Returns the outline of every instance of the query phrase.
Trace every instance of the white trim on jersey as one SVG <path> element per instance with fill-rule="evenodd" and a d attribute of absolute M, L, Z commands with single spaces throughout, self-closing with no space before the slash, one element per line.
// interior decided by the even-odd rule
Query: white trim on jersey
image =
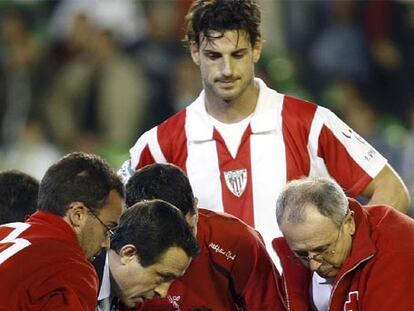
<path fill-rule="evenodd" d="M 162 151 L 158 142 L 157 133 L 158 127 L 155 127 L 150 130 L 146 132 L 139 138 L 134 146 L 130 150 L 130 155 L 141 155 L 145 147 L 148 146 L 152 155 L 154 159 L 157 163 L 167 163 L 166 159 Z M 130 162 L 131 167 L 135 169 L 137 165 L 140 160 L 140 157 L 131 157 L 131 164 Z"/>
<path fill-rule="evenodd" d="M 319 117 L 316 112 L 312 121 L 311 126 L 309 133 L 308 140 L 308 147 L 310 159 L 310 168 L 309 177 L 328 177 L 329 174 L 323 158 L 318 157 L 319 139 L 320 134 L 324 124 L 323 119 Z M 318 110 L 319 106 L 317 109 Z"/>
<path fill-rule="evenodd" d="M 321 118 L 323 122 L 331 131 L 347 150 L 350 155 L 360 167 L 362 167 L 369 176 L 374 177 L 379 173 L 384 166 L 387 160 L 364 139 L 351 129 L 347 124 L 337 117 L 334 113 L 327 109 L 319 106 L 316 112 L 315 119 Z"/>
<path fill-rule="evenodd" d="M 280 272 L 281 270 L 280 262 L 272 248 L 271 242 L 274 238 L 282 235 L 279 229 L 276 219 L 276 201 L 278 195 L 286 184 L 286 172 L 285 147 L 282 132 L 282 120 L 281 115 L 284 96 L 266 87 L 260 79 L 260 93 L 257 106 L 252 118 L 251 125 L 253 133 L 250 140 L 251 166 L 252 170 L 253 204 L 255 227 L 261 234 L 264 240 L 269 253 Z"/>
<path fill-rule="evenodd" d="M 187 107 L 186 113 L 185 128 L 187 139 L 188 157 L 187 155 L 186 166 L 187 174 L 193 189 L 194 194 L 198 199 L 201 207 L 220 212 L 224 211 L 221 185 L 219 164 L 216 143 L 213 139 L 213 126 L 207 115 L 204 103 L 204 93 L 203 91 L 194 103 Z M 205 179 L 209 181 L 207 185 Z"/>

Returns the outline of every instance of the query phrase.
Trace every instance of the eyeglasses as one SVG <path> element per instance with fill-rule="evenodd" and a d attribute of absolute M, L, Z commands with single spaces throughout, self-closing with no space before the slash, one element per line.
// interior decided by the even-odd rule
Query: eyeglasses
<path fill-rule="evenodd" d="M 106 230 L 106 234 L 108 239 L 111 239 L 114 235 L 114 229 L 109 227 L 109 226 L 104 223 L 96 214 L 89 209 L 89 214 L 93 216 L 93 217 L 99 221 Z"/>
<path fill-rule="evenodd" d="M 309 252 L 295 252 L 296 256 L 303 261 L 308 263 L 312 260 L 320 263 L 324 261 L 328 258 L 336 253 L 336 249 L 342 230 L 344 224 L 346 219 L 348 218 L 349 213 L 348 213 L 343 220 L 338 230 L 338 233 L 336 238 L 334 242 L 330 244 L 323 250 L 313 255 L 309 255 Z"/>

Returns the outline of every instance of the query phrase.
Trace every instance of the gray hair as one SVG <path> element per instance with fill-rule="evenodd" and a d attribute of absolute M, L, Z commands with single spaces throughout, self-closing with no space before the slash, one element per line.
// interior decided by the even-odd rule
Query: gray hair
<path fill-rule="evenodd" d="M 291 181 L 282 192 L 279 196 L 276 205 L 276 216 L 279 227 L 284 220 L 294 224 L 305 222 L 305 207 L 310 204 L 315 206 L 321 214 L 329 218 L 339 227 L 349 211 L 348 202 L 347 198 L 343 190 L 333 179 L 325 177 L 312 178 L 311 176 L 297 180 Z"/>

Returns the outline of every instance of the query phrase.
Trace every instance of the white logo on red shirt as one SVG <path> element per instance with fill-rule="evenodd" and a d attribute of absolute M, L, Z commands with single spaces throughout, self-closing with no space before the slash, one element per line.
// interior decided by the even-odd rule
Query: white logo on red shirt
<path fill-rule="evenodd" d="M 344 311 L 357 311 L 358 309 L 358 302 L 359 292 L 357 291 L 352 291 L 348 293 L 348 298 L 344 305 Z"/>
<path fill-rule="evenodd" d="M 240 197 L 244 192 L 246 188 L 247 182 L 247 169 L 241 169 L 239 170 L 224 171 L 224 175 L 226 183 L 226 184 L 228 188 L 235 196 Z"/>
<path fill-rule="evenodd" d="M 234 261 L 236 257 L 236 254 L 234 254 L 230 251 L 228 251 L 224 250 L 221 246 L 212 242 L 213 243 L 210 243 L 208 247 L 212 249 L 217 253 L 221 254 L 225 256 L 227 260 L 231 260 Z"/>
<path fill-rule="evenodd" d="M 167 298 L 168 300 L 172 305 L 175 310 L 180 310 L 179 301 L 181 300 L 181 296 L 177 295 L 172 295 L 174 296 L 168 295 Z"/>

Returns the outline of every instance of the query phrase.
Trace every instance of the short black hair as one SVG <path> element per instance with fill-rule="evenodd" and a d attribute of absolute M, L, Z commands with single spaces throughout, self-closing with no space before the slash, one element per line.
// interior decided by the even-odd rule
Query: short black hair
<path fill-rule="evenodd" d="M 137 171 L 129 180 L 126 185 L 126 202 L 127 206 L 131 206 L 137 202 L 144 200 L 160 199 L 170 203 L 182 211 L 184 215 L 191 214 L 195 214 L 196 210 L 193 192 L 189 180 L 183 171 L 177 166 L 170 164 L 164 164 L 156 163 L 154 164 L 148 165 Z"/>
<path fill-rule="evenodd" d="M 254 46 L 257 41 L 261 38 L 260 30 L 261 12 L 255 0 L 195 0 L 192 4 L 186 17 L 186 35 L 184 40 L 187 44 L 193 42 L 200 46 L 200 36 L 202 35 L 208 40 L 217 39 L 217 37 L 211 38 L 209 31 L 215 31 L 221 32 L 223 37 L 224 32 L 228 30 L 240 30 L 244 31 L 249 35 L 250 43 Z"/>
<path fill-rule="evenodd" d="M 98 212 L 103 206 L 111 191 L 114 190 L 124 199 L 124 187 L 121 181 L 114 171 L 106 161 L 96 155 L 79 152 L 73 152 L 63 157 L 49 168 L 46 172 L 40 184 L 38 203 L 38 209 L 44 211 L 50 212 L 59 216 L 64 216 L 72 202 L 78 201 L 83 203 L 93 212 Z"/>
<path fill-rule="evenodd" d="M 151 200 L 138 202 L 123 213 L 120 219 L 119 225 L 115 230 L 115 234 L 111 241 L 111 248 L 118 253 L 124 245 L 131 244 L 136 247 L 140 264 L 144 267 L 157 263 L 166 251 L 171 247 L 177 247 L 182 248 L 189 257 L 193 257 L 199 254 L 199 248 L 195 237 L 182 212 L 171 204 L 161 200 Z"/>
<path fill-rule="evenodd" d="M 12 170 L 8 171 L 0 172 L 0 225 L 3 224 L 13 222 L 23 222 L 26 216 L 30 215 L 36 211 L 39 187 L 39 181 L 33 177 L 27 174 L 17 170 Z"/>

